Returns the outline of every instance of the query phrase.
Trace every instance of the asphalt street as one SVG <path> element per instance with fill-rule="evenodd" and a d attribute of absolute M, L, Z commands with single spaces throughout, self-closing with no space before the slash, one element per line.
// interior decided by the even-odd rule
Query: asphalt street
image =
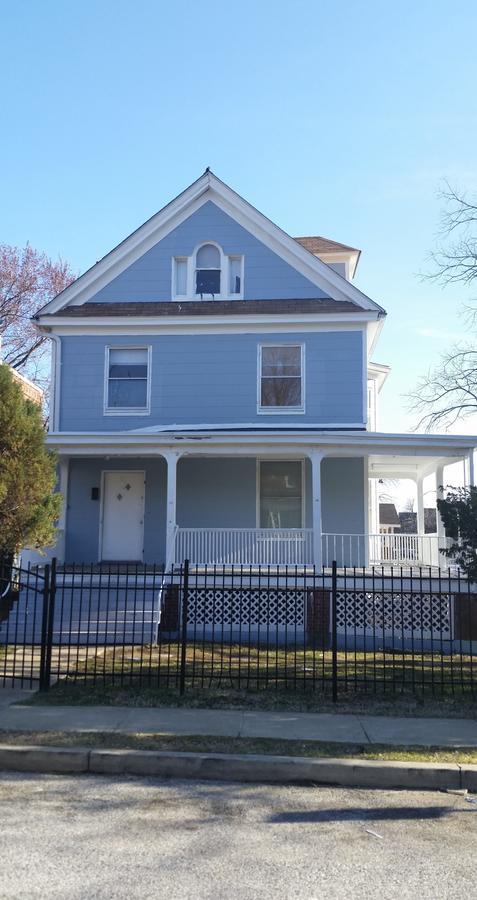
<path fill-rule="evenodd" d="M 340 898 L 416 898 L 477 898 L 477 803 L 458 795 L 432 792 L 372 791 L 311 787 L 306 788 L 147 779 L 47 776 L 0 773 L 0 897 L 84 900 L 91 898 L 192 898 L 233 898 L 238 900 L 296 898 L 311 900 Z"/>

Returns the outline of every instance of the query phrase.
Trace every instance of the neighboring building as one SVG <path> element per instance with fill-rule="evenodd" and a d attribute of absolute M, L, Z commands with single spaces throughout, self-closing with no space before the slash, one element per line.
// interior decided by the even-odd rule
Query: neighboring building
<path fill-rule="evenodd" d="M 411 534 L 416 534 L 418 529 L 417 516 L 417 512 L 402 512 L 398 514 L 402 533 Z M 433 507 L 426 507 L 424 510 L 424 534 L 437 534 L 437 510 Z"/>
<path fill-rule="evenodd" d="M 41 406 L 43 402 L 44 394 L 43 390 L 37 385 L 13 368 L 9 366 L 13 378 L 19 385 L 25 398 L 28 399 Z"/>
<path fill-rule="evenodd" d="M 375 555 L 367 536 L 378 528 L 377 479 L 414 477 L 422 500 L 422 480 L 432 470 L 442 485 L 444 464 L 462 460 L 471 476 L 471 453 L 476 437 L 376 433 L 378 395 L 389 368 L 374 362 L 374 354 L 386 312 L 352 283 L 360 251 L 318 236 L 293 239 L 207 170 L 201 177 L 36 314 L 37 327 L 53 339 L 53 395 L 48 444 L 59 453 L 61 489 L 66 499 L 59 556 L 67 561 L 130 560 L 162 563 L 189 559 L 193 563 L 328 563 L 333 559 L 362 565 Z"/>
<path fill-rule="evenodd" d="M 379 502 L 379 530 L 381 534 L 391 534 L 401 531 L 401 526 L 400 517 L 397 512 L 395 504 L 390 502 Z"/>

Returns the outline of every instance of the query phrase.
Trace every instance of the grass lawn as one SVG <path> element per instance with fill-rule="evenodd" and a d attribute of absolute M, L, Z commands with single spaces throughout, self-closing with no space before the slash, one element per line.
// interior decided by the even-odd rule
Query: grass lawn
<path fill-rule="evenodd" d="M 210 644 L 188 644 L 185 669 L 185 694 L 179 695 L 180 645 L 172 641 L 159 647 L 146 645 L 96 649 L 85 647 L 64 648 L 53 658 L 52 677 L 59 676 L 49 693 L 33 696 L 28 702 L 34 704 L 160 706 L 179 706 L 201 708 L 258 709 L 365 713 L 369 714 L 477 717 L 477 658 L 383 651 L 338 653 L 338 704 L 333 703 L 331 693 L 331 652 L 304 648 L 290 649 Z"/>
<path fill-rule="evenodd" d="M 125 734 L 106 732 L 39 732 L 1 731 L 0 744 L 65 747 L 80 747 L 104 749 L 128 749 L 231 754 L 258 754 L 315 758 L 351 758 L 365 760 L 387 760 L 417 762 L 442 762 L 466 764 L 477 764 L 477 748 L 444 749 L 437 747 L 428 748 L 416 747 L 392 747 L 381 745 L 365 746 L 330 742 L 218 737 L 212 736 L 178 736 L 166 734 Z"/>
<path fill-rule="evenodd" d="M 29 705 L 102 705 L 148 707 L 174 707 L 245 710 L 283 710 L 308 712 L 351 713 L 372 715 L 423 716 L 477 718 L 477 701 L 470 696 L 454 695 L 437 696 L 417 694 L 349 693 L 340 693 L 335 705 L 329 693 L 313 692 L 300 693 L 268 690 L 254 691 L 212 688 L 203 690 L 189 688 L 182 697 L 177 688 L 159 688 L 138 683 L 128 684 L 111 683 L 107 681 L 103 683 L 79 683 L 59 681 L 46 693 L 36 693 L 23 702 Z"/>

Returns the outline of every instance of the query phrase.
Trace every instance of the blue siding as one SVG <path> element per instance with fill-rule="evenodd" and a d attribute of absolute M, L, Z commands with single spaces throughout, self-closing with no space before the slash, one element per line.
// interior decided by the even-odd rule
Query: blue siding
<path fill-rule="evenodd" d="M 365 470 L 363 458 L 335 458 L 331 457 L 323 459 L 321 468 L 322 490 L 322 532 L 332 534 L 365 534 Z"/>
<path fill-rule="evenodd" d="M 299 426 L 306 423 L 354 424 L 362 422 L 363 411 L 362 334 L 358 330 L 293 334 L 187 335 L 162 335 L 145 338 L 86 336 L 68 336 L 62 338 L 61 405 L 60 428 L 67 431 L 105 431 L 137 429 L 157 425 L 215 423 L 295 424 Z M 305 343 L 306 414 L 272 415 L 257 415 L 257 348 L 259 343 L 284 343 L 288 341 Z M 104 416 L 103 409 L 105 345 L 127 345 L 131 343 L 152 345 L 151 415 L 145 416 Z"/>
<path fill-rule="evenodd" d="M 325 297 L 324 293 L 212 202 L 208 201 L 204 205 L 97 293 L 89 302 L 154 301 L 171 301 L 171 287 L 172 257 L 177 256 L 190 256 L 198 244 L 204 241 L 211 240 L 219 243 L 226 255 L 244 255 L 244 298 L 257 300 L 264 299 L 288 299 Z"/>
<path fill-rule="evenodd" d="M 178 470 L 177 513 L 177 524 L 183 527 L 256 528 L 256 458 L 212 458 L 208 459 L 186 458 L 179 461 Z"/>

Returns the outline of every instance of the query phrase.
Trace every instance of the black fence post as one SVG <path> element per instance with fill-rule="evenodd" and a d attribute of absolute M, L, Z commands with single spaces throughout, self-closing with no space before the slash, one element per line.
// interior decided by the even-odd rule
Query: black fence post
<path fill-rule="evenodd" d="M 40 671 L 40 691 L 46 692 L 50 689 L 51 673 L 51 664 L 56 591 L 56 558 L 53 558 L 51 564 L 45 566 L 45 580 L 43 594 L 43 612 L 42 621 Z"/>
<path fill-rule="evenodd" d="M 338 699 L 338 677 L 337 654 L 337 563 L 335 559 L 332 563 L 332 596 L 331 600 L 332 636 L 332 699 L 335 704 Z"/>
<path fill-rule="evenodd" d="M 40 663 L 39 686 L 40 693 L 48 689 L 45 685 L 45 674 L 46 658 L 47 642 L 48 620 L 49 597 L 50 589 L 50 565 L 46 563 L 44 570 L 44 582 L 42 594 L 43 600 L 41 634 Z"/>
<path fill-rule="evenodd" d="M 187 653 L 187 631 L 188 609 L 189 577 L 189 561 L 187 558 L 184 563 L 183 576 L 183 588 L 181 618 L 181 648 L 180 671 L 179 692 L 181 696 L 185 693 L 186 655 Z"/>

